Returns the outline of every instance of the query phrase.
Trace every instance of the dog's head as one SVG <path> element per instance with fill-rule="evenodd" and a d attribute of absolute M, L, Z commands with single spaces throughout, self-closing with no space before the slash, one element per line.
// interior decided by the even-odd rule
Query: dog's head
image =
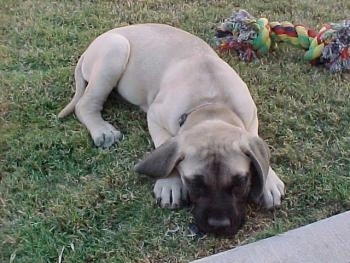
<path fill-rule="evenodd" d="M 137 165 L 136 171 L 157 178 L 165 177 L 170 174 L 173 169 L 177 170 L 188 190 L 193 209 L 192 209 L 195 220 L 200 230 L 204 232 L 222 235 L 234 235 L 242 225 L 245 219 L 247 202 L 250 198 L 257 200 L 261 197 L 269 167 L 269 151 L 265 142 L 259 137 L 250 135 L 238 128 L 223 122 L 211 122 L 200 124 L 180 133 L 156 149 Z"/>

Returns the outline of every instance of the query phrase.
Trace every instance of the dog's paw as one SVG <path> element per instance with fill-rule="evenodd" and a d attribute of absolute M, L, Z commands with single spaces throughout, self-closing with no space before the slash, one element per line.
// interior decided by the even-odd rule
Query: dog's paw
<path fill-rule="evenodd" d="M 154 194 L 158 204 L 163 208 L 167 208 L 174 209 L 180 208 L 182 206 L 183 202 L 187 202 L 188 195 L 186 187 L 183 184 L 179 176 L 173 176 L 175 177 L 170 177 L 157 180 L 154 187 Z"/>
<path fill-rule="evenodd" d="M 271 168 L 268 175 L 266 181 L 262 198 L 262 204 L 265 208 L 270 209 L 276 208 L 280 206 L 281 204 L 281 198 L 283 197 L 285 192 L 285 188 L 284 184 L 281 180 Z"/>
<path fill-rule="evenodd" d="M 98 147 L 107 148 L 111 146 L 115 143 L 121 140 L 122 136 L 122 133 L 116 129 L 110 124 L 106 122 L 105 124 L 90 132 L 95 145 Z"/>

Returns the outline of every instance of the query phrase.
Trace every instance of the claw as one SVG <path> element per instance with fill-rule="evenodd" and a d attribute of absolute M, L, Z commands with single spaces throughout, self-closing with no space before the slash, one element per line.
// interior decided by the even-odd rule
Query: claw
<path fill-rule="evenodd" d="M 163 208 L 168 208 L 173 210 L 176 209 L 180 208 L 182 204 L 182 200 L 187 198 L 182 194 L 186 193 L 187 196 L 187 191 L 185 191 L 184 187 L 180 178 L 176 176 L 177 177 L 173 176 L 173 177 L 164 178 L 160 179 L 157 180 L 153 190 L 155 198 L 156 198 L 156 203 L 162 207 Z"/>

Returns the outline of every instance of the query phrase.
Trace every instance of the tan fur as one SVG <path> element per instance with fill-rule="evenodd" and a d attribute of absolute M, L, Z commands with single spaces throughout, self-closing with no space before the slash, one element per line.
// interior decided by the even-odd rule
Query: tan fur
<path fill-rule="evenodd" d="M 169 26 L 156 24 L 143 24 L 113 29 L 96 38 L 82 55 L 75 70 L 76 94 L 71 102 L 59 113 L 59 117 L 64 117 L 75 109 L 76 116 L 88 129 L 96 145 L 102 147 L 109 147 L 121 138 L 121 133 L 101 118 L 101 111 L 105 100 L 114 88 L 128 101 L 139 106 L 146 112 L 149 131 L 156 148 L 163 145 L 158 152 L 148 157 L 151 161 L 146 160 L 135 168 L 140 172 L 153 171 L 159 179 L 156 183 L 154 191 L 162 206 L 177 207 L 187 195 L 184 181 L 197 173 L 203 172 L 210 159 L 219 157 L 230 174 L 245 174 L 254 158 L 258 169 L 264 176 L 262 196 L 263 204 L 269 208 L 280 205 L 280 199 L 284 192 L 284 185 L 269 166 L 269 156 L 261 150 L 261 143 L 254 144 L 260 139 L 258 135 L 257 109 L 246 85 L 232 68 L 226 63 L 202 40 L 186 32 Z M 179 118 L 185 113 L 190 113 L 183 126 L 179 126 Z M 171 140 L 173 144 L 167 148 L 166 144 Z M 170 160 L 162 158 L 167 155 Z"/>

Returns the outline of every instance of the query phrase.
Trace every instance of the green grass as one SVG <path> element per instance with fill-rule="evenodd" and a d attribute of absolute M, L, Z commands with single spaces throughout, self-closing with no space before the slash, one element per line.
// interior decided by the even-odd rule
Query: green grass
<path fill-rule="evenodd" d="M 152 196 L 152 182 L 131 172 L 134 162 L 152 148 L 144 114 L 134 107 L 124 104 L 112 106 L 116 99 L 109 99 L 104 112 L 104 117 L 121 129 L 126 138 L 116 147 L 108 150 L 96 149 L 85 128 L 73 116 L 59 122 L 56 115 L 72 96 L 74 66 L 79 56 L 96 36 L 110 28 L 133 23 L 154 22 L 165 23 L 182 28 L 212 43 L 215 26 L 236 7 L 244 8 L 257 17 L 265 15 L 272 20 L 286 20 L 305 24 L 319 29 L 324 22 L 334 22 L 346 18 L 350 11 L 350 4 L 348 0 L 330 1 L 257 1 L 213 1 L 157 0 L 135 1 L 34 1 L 0 0 L 0 25 L 1 29 L 0 60 L 0 262 L 58 262 L 60 254 L 63 262 L 186 262 L 294 228 L 350 209 L 350 74 L 333 75 L 323 68 L 312 67 L 302 61 L 302 52 L 288 46 L 282 46 L 257 64 L 246 64 L 229 55 L 223 56 L 240 74 L 247 83 L 258 106 L 261 136 L 271 145 L 273 166 L 286 184 L 287 194 L 279 211 L 267 212 L 255 207 L 250 208 L 247 224 L 234 239 L 218 239 L 210 237 L 197 241 L 188 236 L 187 227 L 192 218 L 186 210 L 174 212 L 157 208 Z M 172 234 L 166 232 L 178 227 L 178 231 Z"/>

